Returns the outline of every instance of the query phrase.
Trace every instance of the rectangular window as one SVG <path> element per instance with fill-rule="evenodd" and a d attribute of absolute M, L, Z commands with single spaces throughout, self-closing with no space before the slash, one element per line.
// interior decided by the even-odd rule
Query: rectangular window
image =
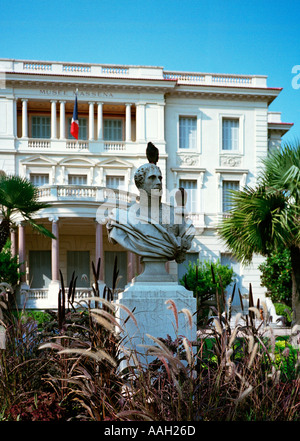
<path fill-rule="evenodd" d="M 106 176 L 106 187 L 109 188 L 115 189 L 119 189 L 123 190 L 124 188 L 124 180 L 125 182 L 124 176 Z"/>
<path fill-rule="evenodd" d="M 49 184 L 49 174 L 39 174 L 31 173 L 30 175 L 30 179 L 31 183 L 37 187 L 38 187 Z"/>
<path fill-rule="evenodd" d="M 42 116 L 32 116 L 31 121 L 31 134 L 32 138 L 49 139 L 50 139 L 51 135 L 51 124 L 50 117 Z"/>
<path fill-rule="evenodd" d="M 113 272 L 115 257 L 117 257 L 117 267 L 119 271 L 119 275 L 120 279 L 117 288 L 123 289 L 127 283 L 127 251 L 105 251 L 104 258 L 105 256 L 105 284 L 110 288 L 112 288 L 113 278 Z"/>
<path fill-rule="evenodd" d="M 67 251 L 67 280 L 69 285 L 74 270 L 75 272 L 75 277 L 78 276 L 77 281 L 77 286 L 86 288 L 90 287 L 90 251 Z"/>
<path fill-rule="evenodd" d="M 197 180 L 190 180 L 180 179 L 179 186 L 185 189 L 187 193 L 187 200 L 186 207 L 187 211 L 193 213 L 197 212 Z"/>
<path fill-rule="evenodd" d="M 87 185 L 87 175 L 77 175 L 69 174 L 68 177 L 68 184 L 71 185 Z"/>
<path fill-rule="evenodd" d="M 104 119 L 103 124 L 104 132 L 104 140 L 107 141 L 123 141 L 123 121 L 118 119 Z"/>
<path fill-rule="evenodd" d="M 228 212 L 231 210 L 232 206 L 231 197 L 232 197 L 231 192 L 233 190 L 238 191 L 239 189 L 239 181 L 223 181 L 223 189 L 222 200 L 223 212 Z"/>
<path fill-rule="evenodd" d="M 179 119 L 179 148 L 182 149 L 196 149 L 196 144 L 197 124 L 197 118 L 195 117 L 186 117 L 180 116 Z"/>
<path fill-rule="evenodd" d="M 223 118 L 222 121 L 222 149 L 225 150 L 230 150 L 237 151 L 239 148 L 239 119 L 235 119 Z"/>
<path fill-rule="evenodd" d="M 51 269 L 51 251 L 46 250 L 38 251 L 29 251 L 29 269 L 30 275 L 29 273 L 30 284 L 31 288 L 48 288 L 52 278 Z"/>
<path fill-rule="evenodd" d="M 81 140 L 87 140 L 87 119 L 85 118 L 79 118 L 78 121 L 79 126 L 79 130 L 78 139 Z M 75 139 L 70 133 L 71 124 L 72 118 L 68 118 L 68 139 Z"/>

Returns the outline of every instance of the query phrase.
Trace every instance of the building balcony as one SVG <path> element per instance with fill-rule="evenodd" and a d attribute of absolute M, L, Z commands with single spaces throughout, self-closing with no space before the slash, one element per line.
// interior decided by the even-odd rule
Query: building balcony
<path fill-rule="evenodd" d="M 135 202 L 137 196 L 124 190 L 115 190 L 99 186 L 77 185 L 42 185 L 38 190 L 39 200 L 43 202 L 64 202 L 68 201 L 72 202 L 76 201 L 81 202 L 93 202 L 100 203 L 112 199 L 112 193 L 113 191 L 115 200 L 125 204 Z"/>
<path fill-rule="evenodd" d="M 24 289 L 20 288 L 17 293 L 17 301 L 20 308 L 25 304 L 28 309 L 57 309 L 58 305 L 58 299 L 57 301 L 58 294 L 54 290 L 53 294 L 49 288 L 34 288 Z M 74 300 L 76 304 L 83 302 L 82 305 L 86 304 L 85 299 L 93 296 L 93 292 L 92 288 L 76 288 L 75 293 Z M 68 307 L 68 303 L 67 298 L 68 288 L 66 288 L 66 302 L 65 306 Z"/>
<path fill-rule="evenodd" d="M 16 142 L 16 150 L 21 152 L 32 153 L 41 152 L 45 153 L 72 154 L 79 152 L 82 154 L 111 155 L 115 155 L 115 154 L 127 156 L 134 155 L 144 155 L 145 153 L 146 143 L 141 143 L 129 141 L 104 141 L 78 140 L 80 141 L 72 140 L 45 139 L 27 138 L 19 138 Z M 163 144 L 160 148 L 161 154 L 165 154 Z"/>

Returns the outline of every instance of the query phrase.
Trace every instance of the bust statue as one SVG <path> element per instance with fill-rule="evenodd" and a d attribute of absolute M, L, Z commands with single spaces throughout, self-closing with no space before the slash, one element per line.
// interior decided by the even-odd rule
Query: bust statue
<path fill-rule="evenodd" d="M 139 199 L 139 203 L 132 204 L 127 209 L 115 208 L 111 211 L 107 225 L 108 234 L 111 242 L 120 244 L 126 249 L 144 258 L 148 258 L 169 261 L 174 260 L 178 263 L 184 262 L 187 251 L 191 246 L 195 231 L 191 221 L 187 217 L 184 210 L 184 203 L 179 202 L 184 199 L 179 196 L 183 193 L 179 191 L 176 195 L 177 207 L 162 203 L 161 199 L 162 193 L 162 174 L 160 169 L 154 161 L 140 166 L 136 171 L 134 176 L 135 184 L 140 193 Z M 152 153 L 151 157 L 158 161 L 158 149 L 150 142 L 151 147 Z M 150 156 L 147 153 L 148 161 Z M 157 150 L 156 156 L 154 149 Z"/>

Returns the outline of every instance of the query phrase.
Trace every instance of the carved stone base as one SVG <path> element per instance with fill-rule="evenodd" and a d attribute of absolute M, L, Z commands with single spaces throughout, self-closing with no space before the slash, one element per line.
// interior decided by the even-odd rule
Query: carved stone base
<path fill-rule="evenodd" d="M 169 334 L 174 341 L 178 335 L 184 336 L 191 341 L 196 340 L 196 300 L 193 296 L 193 292 L 187 290 L 176 282 L 161 283 L 160 282 L 134 282 L 126 286 L 124 292 L 120 293 L 116 302 L 118 321 L 124 330 L 124 334 L 121 334 L 124 339 L 124 344 L 127 350 L 135 350 L 145 362 L 146 348 L 139 345 L 151 345 L 155 344 L 151 338 L 147 337 L 147 334 L 157 338 L 166 338 Z M 171 305 L 165 302 L 172 299 L 176 306 L 178 321 L 178 328 L 173 311 L 169 307 Z M 137 322 L 137 327 L 131 317 L 126 321 L 129 313 L 117 305 L 123 305 L 131 310 Z M 192 326 L 190 327 L 186 313 L 180 312 L 183 308 L 188 309 L 192 316 Z M 153 360 L 153 357 L 146 358 L 148 362 Z"/>
<path fill-rule="evenodd" d="M 161 260 L 153 258 L 142 258 L 141 261 L 143 265 L 143 272 L 132 280 L 133 283 L 141 282 L 145 283 L 148 282 L 158 282 L 162 283 L 175 282 L 175 276 L 168 274 L 165 265 L 167 261 L 165 260 Z"/>

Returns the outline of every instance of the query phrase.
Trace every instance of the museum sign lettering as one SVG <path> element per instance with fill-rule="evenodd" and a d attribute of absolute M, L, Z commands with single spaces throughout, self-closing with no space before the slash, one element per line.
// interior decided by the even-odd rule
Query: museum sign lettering
<path fill-rule="evenodd" d="M 113 97 L 113 94 L 110 92 L 96 92 L 82 91 L 78 91 L 77 95 L 79 96 L 77 97 L 86 97 L 95 98 L 99 97 L 102 98 L 109 97 Z M 62 90 L 41 89 L 40 88 L 40 92 L 42 95 L 49 96 L 74 96 L 74 92 Z"/>

